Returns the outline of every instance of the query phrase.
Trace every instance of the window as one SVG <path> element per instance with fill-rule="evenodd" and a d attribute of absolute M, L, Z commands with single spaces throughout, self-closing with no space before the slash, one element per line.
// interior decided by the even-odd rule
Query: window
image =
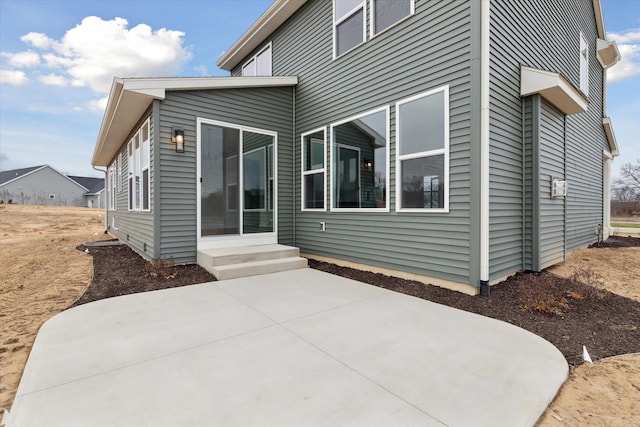
<path fill-rule="evenodd" d="M 371 34 L 377 34 L 392 26 L 406 17 L 412 15 L 414 12 L 414 0 L 371 0 L 371 11 L 372 29 Z"/>
<path fill-rule="evenodd" d="M 325 210 L 326 190 L 326 170 L 325 166 L 326 150 L 326 129 L 322 128 L 301 135 L 302 165 L 301 202 L 302 210 Z"/>
<path fill-rule="evenodd" d="M 261 50 L 244 64 L 242 68 L 242 76 L 272 76 L 272 47 L 270 42 L 268 45 Z"/>
<path fill-rule="evenodd" d="M 398 176 L 396 180 L 397 211 L 427 211 L 448 212 L 448 183 L 449 143 L 448 104 L 449 93 L 448 86 L 428 92 L 397 103 L 396 107 L 397 129 L 397 152 L 396 169 Z"/>
<path fill-rule="evenodd" d="M 365 13 L 364 0 L 334 0 L 334 58 L 339 56 L 357 46 L 365 41 Z"/>
<path fill-rule="evenodd" d="M 128 209 L 136 211 L 142 210 L 146 211 L 150 210 L 150 124 L 148 119 L 135 134 L 128 144 L 127 148 L 128 154 Z"/>
<path fill-rule="evenodd" d="M 589 64 L 589 50 L 588 43 L 585 38 L 581 32 L 580 37 L 580 90 L 586 95 L 588 95 Z"/>
<path fill-rule="evenodd" d="M 384 107 L 331 125 L 331 154 L 332 176 L 331 190 L 332 210 L 373 210 L 388 209 L 389 190 L 388 186 L 389 166 L 388 161 L 389 157 L 388 130 L 389 111 L 388 107 Z"/>
<path fill-rule="evenodd" d="M 116 210 L 116 199 L 117 201 L 116 193 L 117 169 L 116 165 L 117 163 L 117 159 L 108 169 L 108 210 Z"/>

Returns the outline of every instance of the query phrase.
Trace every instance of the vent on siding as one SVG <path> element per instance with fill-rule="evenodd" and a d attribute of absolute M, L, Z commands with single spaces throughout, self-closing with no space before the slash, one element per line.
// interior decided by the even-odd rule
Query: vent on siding
<path fill-rule="evenodd" d="M 551 198 L 556 198 L 565 197 L 567 194 L 567 182 L 561 178 L 552 178 L 551 194 Z"/>

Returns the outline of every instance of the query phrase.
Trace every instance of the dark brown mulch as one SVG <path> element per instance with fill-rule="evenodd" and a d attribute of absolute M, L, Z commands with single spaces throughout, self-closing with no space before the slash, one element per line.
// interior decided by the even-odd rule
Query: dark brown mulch
<path fill-rule="evenodd" d="M 167 278 L 158 276 L 154 277 L 147 274 L 144 267 L 149 265 L 146 261 L 126 245 L 121 245 L 97 247 L 88 247 L 81 245 L 76 248 L 86 253 L 86 249 L 93 258 L 93 279 L 84 294 L 73 303 L 71 307 L 106 298 L 130 294 L 170 288 L 215 281 L 215 277 L 198 265 L 176 265 L 171 272 L 176 273 L 175 277 Z"/>
<path fill-rule="evenodd" d="M 563 354 L 571 365 L 581 365 L 582 346 L 585 345 L 594 360 L 615 355 L 640 352 L 640 302 L 636 301 L 548 273 L 519 273 L 492 287 L 489 297 L 472 296 L 417 282 L 310 260 L 310 267 L 320 270 L 482 315 L 505 321 L 530 331 L 553 343 Z M 83 251 L 87 248 L 93 257 L 94 278 L 86 291 L 71 307 L 109 297 L 207 282 L 215 280 L 207 271 L 196 265 L 175 266 L 171 271 L 176 273 L 174 278 L 152 277 L 146 272 L 158 272 L 157 268 L 149 268 L 149 264 L 125 245 L 88 248 L 82 245 L 77 248 Z M 640 238 L 609 238 L 604 247 L 621 247 L 640 246 Z M 556 313 L 552 314 L 523 309 L 523 304 L 535 305 L 531 301 L 541 303 L 541 308 Z"/>
<path fill-rule="evenodd" d="M 595 243 L 590 246 L 592 248 L 615 248 L 636 247 L 640 247 L 640 238 L 628 236 L 610 236 L 607 240 Z"/>

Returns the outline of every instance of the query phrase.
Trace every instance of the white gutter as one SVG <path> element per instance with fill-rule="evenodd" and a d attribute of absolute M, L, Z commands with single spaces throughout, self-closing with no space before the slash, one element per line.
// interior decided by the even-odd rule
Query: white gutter
<path fill-rule="evenodd" d="M 482 0 L 481 5 L 481 55 L 480 59 L 481 77 L 480 104 L 480 282 L 480 293 L 485 296 L 489 296 L 489 216 L 490 212 L 489 199 L 489 171 L 490 136 L 489 127 L 490 101 L 489 96 L 490 72 L 490 58 L 489 54 L 490 42 L 490 0 Z"/>

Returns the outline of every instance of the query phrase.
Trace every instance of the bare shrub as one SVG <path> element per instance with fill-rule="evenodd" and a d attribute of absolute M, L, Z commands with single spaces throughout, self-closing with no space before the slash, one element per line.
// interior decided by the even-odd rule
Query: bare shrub
<path fill-rule="evenodd" d="M 176 277 L 178 273 L 176 269 L 175 264 L 173 257 L 162 259 L 155 259 L 146 263 L 144 269 L 146 277 L 158 278 L 167 279 L 171 279 Z"/>
<path fill-rule="evenodd" d="M 567 293 L 556 285 L 550 276 L 533 274 L 522 274 L 518 281 L 518 291 L 520 304 L 525 310 L 532 311 L 536 311 L 551 315 L 557 315 L 562 314 L 562 310 L 566 310 L 570 308 L 567 300 Z"/>

